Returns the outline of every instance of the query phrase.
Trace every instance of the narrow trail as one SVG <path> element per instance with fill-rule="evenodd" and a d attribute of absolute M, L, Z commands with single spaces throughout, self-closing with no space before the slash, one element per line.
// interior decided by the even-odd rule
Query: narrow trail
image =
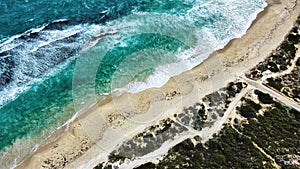
<path fill-rule="evenodd" d="M 214 134 L 218 133 L 229 118 L 235 108 L 237 104 L 240 100 L 247 92 L 251 90 L 249 87 L 247 87 L 240 92 L 242 93 L 237 94 L 233 101 L 229 104 L 229 106 L 224 113 L 224 115 L 220 118 L 217 119 L 211 127 L 206 127 L 204 128 L 200 131 L 196 130 L 189 126 L 187 126 L 183 124 L 175 118 L 172 116 L 170 116 L 171 119 L 185 128 L 192 134 L 200 136 L 202 139 L 202 141 L 200 142 L 204 143 L 208 141 L 213 135 Z"/>
<path fill-rule="evenodd" d="M 196 136 L 196 134 L 194 134 L 187 132 L 188 133 L 183 133 L 177 137 L 173 140 L 165 142 L 162 146 L 154 151 L 143 156 L 130 161 L 129 160 L 126 162 L 120 165 L 116 165 L 119 167 L 117 168 L 124 169 L 133 168 L 139 166 L 148 162 L 152 162 L 155 163 L 159 162 L 160 158 L 161 160 L 165 154 L 167 154 L 170 149 L 178 144 L 182 142 L 188 138 L 191 138 Z"/>
<path fill-rule="evenodd" d="M 272 156 L 268 154 L 260 147 L 252 140 L 252 138 L 244 134 L 239 131 L 233 126 L 231 126 L 235 131 L 241 135 L 242 135 L 249 139 L 249 141 L 250 139 L 252 143 L 255 148 L 259 150 L 262 154 L 272 161 L 273 166 L 277 169 L 281 169 L 281 167 L 277 164 L 275 160 Z"/>
<path fill-rule="evenodd" d="M 218 133 L 222 128 L 225 123 L 228 119 L 235 108 L 237 104 L 240 100 L 240 99 L 251 89 L 247 87 L 240 92 L 242 93 L 239 93 L 229 105 L 229 106 L 222 117 L 215 122 L 212 127 L 208 127 L 204 128 L 201 130 L 199 135 L 202 139 L 202 143 L 203 143 L 207 142 L 211 137 L 212 139 L 213 134 Z"/>
<path fill-rule="evenodd" d="M 257 149 L 264 155 L 271 160 L 273 164 L 276 169 L 280 169 L 281 168 L 276 162 L 274 158 L 268 154 L 260 147 L 253 141 L 252 142 L 252 143 L 256 149 Z"/>
<path fill-rule="evenodd" d="M 135 159 L 131 161 L 128 161 L 120 165 L 118 165 L 118 167 L 123 169 L 129 168 L 133 168 L 142 164 L 144 164 L 148 162 L 154 162 L 158 161 L 160 157 L 162 157 L 167 153 L 169 149 L 180 143 L 186 139 L 196 137 L 194 136 L 199 136 L 202 138 L 201 142 L 204 143 L 208 141 L 214 134 L 219 132 L 228 119 L 235 108 L 237 104 L 244 95 L 251 89 L 247 87 L 240 92 L 242 93 L 237 94 L 233 101 L 229 104 L 229 106 L 222 117 L 218 119 L 214 122 L 213 126 L 204 128 L 200 131 L 196 130 L 189 126 L 187 126 L 183 124 L 174 117 L 173 116 L 169 116 L 170 120 L 171 119 L 183 127 L 187 129 L 187 132 L 182 133 L 173 140 L 172 140 L 165 142 L 163 146 L 152 152 L 141 157 Z M 155 157 L 157 158 L 152 158 Z"/>
<path fill-rule="evenodd" d="M 270 94 L 272 97 L 281 102 L 287 106 L 296 110 L 300 112 L 300 105 L 299 105 L 293 101 L 292 101 L 286 97 L 282 95 L 276 91 L 272 90 L 272 89 L 267 87 L 260 82 L 249 79 L 247 77 L 243 76 L 240 77 L 245 80 L 248 84 L 262 91 L 262 92 Z"/>

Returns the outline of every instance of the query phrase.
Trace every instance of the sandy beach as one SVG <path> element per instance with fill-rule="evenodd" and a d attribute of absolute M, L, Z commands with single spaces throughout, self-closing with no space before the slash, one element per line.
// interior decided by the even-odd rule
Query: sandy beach
<path fill-rule="evenodd" d="M 108 158 L 108 154 L 125 140 L 132 137 L 146 128 L 167 117 L 172 117 L 176 112 L 180 111 L 186 106 L 193 104 L 206 95 L 225 86 L 230 82 L 234 81 L 241 76 L 247 71 L 265 59 L 283 40 L 294 24 L 300 12 L 299 0 L 268 0 L 268 6 L 261 12 L 248 30 L 247 33 L 240 38 L 234 39 L 228 43 L 226 47 L 214 53 L 202 63 L 191 70 L 171 78 L 165 85 L 160 88 L 151 88 L 139 93 L 125 93 L 120 96 L 114 93 L 106 99 L 98 103 L 77 118 L 74 122 L 70 124 L 69 129 L 49 144 L 42 146 L 30 157 L 17 167 L 17 169 L 48 168 L 91 168 Z M 219 131 L 214 129 L 212 133 L 205 133 L 205 141 L 214 133 Z"/>

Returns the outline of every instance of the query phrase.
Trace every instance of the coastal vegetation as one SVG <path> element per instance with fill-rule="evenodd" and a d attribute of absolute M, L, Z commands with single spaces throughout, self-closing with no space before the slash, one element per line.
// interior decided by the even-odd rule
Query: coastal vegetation
<path fill-rule="evenodd" d="M 246 77 L 256 80 L 261 79 L 266 76 L 264 84 L 274 89 L 288 97 L 292 100 L 297 101 L 295 102 L 300 102 L 300 84 L 299 80 L 300 74 L 300 58 L 295 55 L 299 49 L 300 41 L 300 16 L 294 26 L 279 47 L 265 60 L 259 63 L 255 68 L 251 69 L 249 73 L 246 74 Z"/>
<path fill-rule="evenodd" d="M 300 41 L 300 16 L 292 29 L 278 48 L 265 60 L 259 63 L 255 68 L 251 69 L 249 73 L 246 74 L 246 77 L 256 80 L 262 78 L 264 73 L 268 71 L 274 73 L 279 73 L 284 71 L 288 69 L 292 64 L 296 55 L 296 51 L 298 50 L 297 44 L 298 45 Z M 277 83 L 276 88 L 281 87 Z"/>
<path fill-rule="evenodd" d="M 153 168 L 162 169 L 166 167 L 171 168 L 188 168 L 192 169 L 201 168 L 209 168 L 213 169 L 222 168 L 272 168 L 270 160 L 266 157 L 254 147 L 250 139 L 240 134 L 229 125 L 225 125 L 221 132 L 218 136 L 216 135 L 205 144 L 199 143 L 195 144 L 189 139 L 187 139 L 181 143 L 172 148 L 164 158 L 159 164 L 154 164 L 148 163 L 136 168 L 138 169 L 149 168 Z M 196 139 L 198 138 L 191 138 Z"/>
<path fill-rule="evenodd" d="M 174 115 L 174 116 L 179 123 L 185 126 L 191 127 L 192 128 L 198 131 L 201 131 L 203 127 L 206 127 L 212 125 L 218 118 L 223 117 L 224 113 L 227 109 L 229 105 L 239 92 L 240 93 L 246 86 L 247 88 L 247 84 L 243 82 L 232 82 L 227 85 L 227 87 L 222 88 L 212 93 L 207 95 L 198 102 L 193 105 L 183 109 L 183 111 Z"/>
<path fill-rule="evenodd" d="M 247 123 L 235 123 L 235 127 L 242 133 L 247 136 L 260 147 L 278 163 L 281 167 L 286 168 L 295 168 L 299 167 L 300 157 L 299 146 L 300 148 L 300 112 L 282 105 L 280 102 L 274 101 L 273 99 L 272 103 L 263 103 L 259 101 L 259 105 L 264 105 L 256 107 L 262 110 L 262 114 L 254 114 L 254 116 L 249 117 L 243 116 L 247 118 Z M 259 92 L 255 92 L 259 95 L 265 93 Z M 243 114 L 242 110 L 239 108 L 239 113 Z M 246 99 L 252 102 L 251 97 Z M 254 102 L 254 108 L 258 104 Z"/>
<path fill-rule="evenodd" d="M 147 168 L 164 168 L 168 165 L 168 168 L 275 168 L 271 159 L 266 154 L 271 156 L 280 167 L 285 168 L 295 168 L 299 167 L 300 159 L 300 154 L 299 150 L 300 144 L 300 112 L 289 108 L 276 101 L 272 98 L 272 103 L 268 102 L 256 102 L 258 97 L 267 96 L 264 92 L 254 91 L 256 98 L 244 97 L 241 100 L 241 106 L 237 108 L 237 112 L 247 119 L 243 120 L 233 120 L 236 122 L 233 125 L 225 124 L 219 135 L 213 135 L 215 136 L 203 145 L 197 137 L 187 139 L 171 149 L 165 157 L 158 164 L 148 163 L 136 168 L 140 169 Z M 260 109 L 263 113 L 263 115 L 257 113 Z M 257 145 L 262 151 L 255 146 Z"/>
<path fill-rule="evenodd" d="M 245 88 L 247 87 L 247 84 L 243 82 L 231 82 L 226 87 L 222 88 L 217 91 L 207 95 L 195 104 L 185 108 L 179 113 L 174 114 L 172 118 L 167 118 L 158 122 L 157 124 L 151 126 L 144 130 L 144 132 L 138 134 L 124 143 L 116 150 L 110 153 L 108 162 L 102 163 L 95 167 L 96 169 L 103 168 L 112 168 L 116 164 L 120 164 L 124 163 L 126 159 L 130 160 L 134 160 L 135 158 L 140 157 L 156 150 L 160 148 L 165 141 L 170 141 L 175 139 L 175 137 L 184 132 L 186 132 L 191 128 L 196 131 L 201 131 L 205 127 L 209 127 L 215 123 L 219 118 L 223 117 L 224 113 L 227 109 L 229 105 L 236 96 L 239 93 Z M 140 167 L 149 167 L 155 164 L 148 163 Z M 201 138 L 197 136 L 193 139 L 200 143 Z M 187 141 L 183 143 L 185 145 L 191 143 Z M 211 158 L 217 158 L 217 156 Z M 180 142 L 179 146 L 182 144 Z"/>
<path fill-rule="evenodd" d="M 148 127 L 144 132 L 138 134 L 124 143 L 116 150 L 111 153 L 109 157 L 109 163 L 114 163 L 118 161 L 124 162 L 125 159 L 131 159 L 145 155 L 159 148 L 166 141 L 174 139 L 175 136 L 182 132 L 187 131 L 187 129 L 169 118 L 168 118 L 158 122 L 158 124 Z"/>
<path fill-rule="evenodd" d="M 289 73 L 279 77 L 274 78 L 272 77 L 267 79 L 267 85 L 275 89 L 288 97 L 293 100 L 297 102 L 300 102 L 300 57 L 297 61 L 295 66 L 293 70 Z"/>

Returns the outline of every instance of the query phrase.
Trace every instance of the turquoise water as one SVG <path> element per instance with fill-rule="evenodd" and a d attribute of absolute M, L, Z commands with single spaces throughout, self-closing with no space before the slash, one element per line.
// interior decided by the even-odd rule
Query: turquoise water
<path fill-rule="evenodd" d="M 175 0 L 171 1 L 149 0 L 131 0 L 127 1 L 107 0 L 93 0 L 35 1 L 31 0 L 21 1 L 13 1 L 5 0 L 0 5 L 0 16 L 0 86 L 0 157 L 1 163 L 0 168 L 12 167 L 33 151 L 35 146 L 39 144 L 53 132 L 74 116 L 76 112 L 89 104 L 88 100 L 100 100 L 116 89 L 137 92 L 149 87 L 162 85 L 170 77 L 189 69 L 198 64 L 212 52 L 224 46 L 230 39 L 241 36 L 246 30 L 259 11 L 265 7 L 265 2 L 261 0 L 234 0 L 230 2 L 223 0 Z"/>
<path fill-rule="evenodd" d="M 53 76 L 51 76 L 39 83 L 32 85 L 31 88 L 12 101 L 6 104 L 0 109 L 1 118 L 0 125 L 2 130 L 0 137 L 3 138 L 0 143 L 0 148 L 2 149 L 6 146 L 12 144 L 16 138 L 37 134 L 51 125 L 56 124 L 61 124 L 71 118 L 75 110 L 70 109 L 67 116 L 63 109 L 65 105 L 72 103 L 72 84 L 74 68 L 76 61 L 75 59 L 59 72 Z M 142 49 L 155 47 L 174 52 L 179 47 L 183 45 L 179 42 L 171 38 L 150 34 L 145 34 L 132 37 L 136 43 L 133 45 L 126 47 L 121 47 L 117 44 L 115 48 L 107 53 L 100 64 L 96 78 L 96 95 L 100 95 L 102 93 L 107 93 L 111 91 L 111 86 L 107 79 L 111 79 L 116 69 L 114 68 L 119 66 L 120 62 L 134 52 Z M 164 58 L 161 56 L 154 61 L 147 64 L 152 64 L 152 67 L 156 66 L 157 62 L 167 64 L 175 60 L 172 58 Z M 144 63 L 136 63 L 132 62 L 130 66 L 134 67 L 135 64 L 146 64 Z M 83 87 L 88 90 L 87 86 Z M 86 70 L 87 74 L 90 71 Z M 152 41 L 155 39 L 159 41 Z"/>

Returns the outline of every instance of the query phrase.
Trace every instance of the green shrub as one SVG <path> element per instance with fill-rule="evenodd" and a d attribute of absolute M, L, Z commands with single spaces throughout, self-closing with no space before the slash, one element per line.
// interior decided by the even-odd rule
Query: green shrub
<path fill-rule="evenodd" d="M 247 99 L 245 100 L 248 105 L 252 107 L 256 110 L 257 110 L 257 111 L 261 109 L 263 107 L 261 105 L 256 103 L 253 101 L 249 99 Z"/>
<path fill-rule="evenodd" d="M 252 107 L 249 105 L 245 105 L 239 108 L 240 113 L 243 117 L 250 118 L 255 118 L 256 116 L 256 110 Z"/>
<path fill-rule="evenodd" d="M 296 60 L 296 65 L 299 66 L 300 66 L 300 58 L 298 58 L 297 62 Z"/>
<path fill-rule="evenodd" d="M 279 72 L 279 68 L 278 68 L 276 63 L 272 62 L 268 62 L 268 69 L 272 72 L 277 73 L 275 72 Z"/>
<path fill-rule="evenodd" d="M 268 94 L 262 92 L 258 90 L 255 90 L 254 93 L 258 96 L 258 100 L 264 104 L 272 104 L 274 101 L 272 97 Z"/>
<path fill-rule="evenodd" d="M 274 88 L 279 91 L 281 91 L 281 90 L 283 87 L 284 86 L 280 83 L 282 82 L 277 79 L 274 80 L 273 78 L 268 78 L 267 81 L 267 85 L 268 85 Z"/>
<path fill-rule="evenodd" d="M 155 164 L 150 162 L 149 162 L 147 163 L 146 163 L 140 166 L 135 168 L 136 169 L 150 169 L 155 168 Z"/>

